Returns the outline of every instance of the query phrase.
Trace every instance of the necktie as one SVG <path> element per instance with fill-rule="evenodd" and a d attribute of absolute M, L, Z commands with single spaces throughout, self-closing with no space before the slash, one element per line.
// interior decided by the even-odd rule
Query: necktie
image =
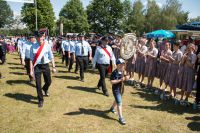
<path fill-rule="evenodd" d="M 83 42 L 81 42 L 82 46 L 82 50 L 80 51 L 82 51 L 82 55 L 84 55 L 84 51 Z"/>
<path fill-rule="evenodd" d="M 44 64 L 44 55 L 41 60 L 41 63 Z"/>

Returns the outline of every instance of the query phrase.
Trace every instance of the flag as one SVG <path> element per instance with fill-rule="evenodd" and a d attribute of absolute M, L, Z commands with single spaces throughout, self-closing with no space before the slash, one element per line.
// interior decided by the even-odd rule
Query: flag
<path fill-rule="evenodd" d="M 34 3 L 34 0 L 3 0 L 6 1 L 16 2 L 29 3 Z"/>

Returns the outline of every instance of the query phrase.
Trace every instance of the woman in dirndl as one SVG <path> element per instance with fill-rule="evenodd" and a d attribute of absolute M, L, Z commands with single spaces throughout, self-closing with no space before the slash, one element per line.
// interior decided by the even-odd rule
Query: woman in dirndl
<path fill-rule="evenodd" d="M 145 72 L 146 57 L 145 55 L 148 49 L 146 45 L 147 40 L 145 38 L 141 38 L 143 39 L 140 39 L 138 44 L 136 53 L 137 53 L 136 63 L 135 67 L 136 65 L 136 73 L 138 73 L 138 78 L 140 83 L 143 84 L 144 79 L 145 75 L 144 76 Z"/>
<path fill-rule="evenodd" d="M 146 57 L 145 73 L 145 75 L 148 79 L 147 87 L 150 88 L 152 88 L 154 79 L 156 75 L 157 65 L 157 60 L 158 50 L 159 49 L 155 48 L 156 42 L 154 40 L 150 40 L 150 46 L 147 52 Z"/>
<path fill-rule="evenodd" d="M 130 75 L 130 78 L 129 76 L 130 80 L 134 80 L 135 64 L 136 62 L 136 54 L 135 54 L 130 58 L 128 59 L 126 65 L 126 69 L 127 75 Z"/>
<path fill-rule="evenodd" d="M 195 79 L 195 65 L 197 58 L 196 54 L 194 53 L 195 49 L 195 45 L 193 44 L 189 44 L 188 48 L 188 52 L 184 54 L 182 62 L 183 66 L 182 77 L 181 76 L 182 82 L 180 87 L 181 89 L 181 99 L 180 99 L 182 102 L 188 102 L 188 99 L 193 88 L 194 83 Z M 184 94 L 186 95 L 185 100 L 183 101 Z"/>
<path fill-rule="evenodd" d="M 117 61 L 118 58 L 120 58 L 120 49 L 122 41 L 122 36 L 118 34 L 117 33 L 116 38 L 113 45 L 112 46 L 113 52 Z"/>
<path fill-rule="evenodd" d="M 169 57 L 173 56 L 172 55 L 172 51 L 170 49 L 170 44 L 171 43 L 167 42 L 164 44 L 165 48 L 165 49 L 161 51 L 160 60 L 159 64 L 158 65 L 158 77 L 160 80 L 160 89 L 163 90 L 162 85 L 163 85 L 163 81 L 164 81 L 166 86 L 165 87 L 164 91 L 166 91 L 167 85 L 168 87 L 169 79 L 169 74 L 168 74 L 170 66 L 169 59 Z"/>
<path fill-rule="evenodd" d="M 169 58 L 171 65 L 169 75 L 169 79 L 170 95 L 175 98 L 176 98 L 176 91 L 179 74 L 179 65 L 181 61 L 183 55 L 179 48 L 180 44 L 181 43 L 176 42 L 173 46 L 174 51 L 173 52 L 171 57 L 169 57 Z"/>

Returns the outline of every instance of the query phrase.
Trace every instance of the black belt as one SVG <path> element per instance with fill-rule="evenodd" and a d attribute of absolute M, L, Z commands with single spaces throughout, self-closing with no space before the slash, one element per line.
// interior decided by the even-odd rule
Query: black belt
<path fill-rule="evenodd" d="M 88 55 L 86 56 L 76 56 L 79 57 L 88 57 Z"/>
<path fill-rule="evenodd" d="M 46 66 L 50 64 L 48 63 L 46 64 L 38 64 L 35 66 Z"/>
<path fill-rule="evenodd" d="M 25 60 L 30 60 L 30 58 L 25 58 Z"/>
<path fill-rule="evenodd" d="M 111 64 L 98 64 L 97 62 L 97 65 L 109 66 Z"/>

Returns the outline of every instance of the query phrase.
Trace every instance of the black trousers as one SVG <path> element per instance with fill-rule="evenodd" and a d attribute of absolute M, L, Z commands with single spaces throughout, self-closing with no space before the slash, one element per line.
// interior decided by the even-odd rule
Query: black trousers
<path fill-rule="evenodd" d="M 69 66 L 68 70 L 70 71 L 72 68 L 74 61 L 74 56 L 73 58 L 74 54 L 75 53 L 70 53 Z"/>
<path fill-rule="evenodd" d="M 79 70 L 78 69 L 79 65 L 77 57 L 76 56 L 76 60 L 75 73 Z"/>
<path fill-rule="evenodd" d="M 197 84 L 196 97 L 196 103 L 199 104 L 200 104 L 200 69 L 199 67 L 197 78 Z"/>
<path fill-rule="evenodd" d="M 68 51 L 65 51 L 65 61 L 67 68 L 69 63 Z"/>
<path fill-rule="evenodd" d="M 49 64 L 39 64 L 37 65 L 36 65 L 34 69 L 36 84 L 38 99 L 39 101 L 43 101 L 43 95 L 42 90 L 46 92 L 47 90 L 48 92 L 49 87 L 51 84 L 51 74 L 49 66 Z M 43 87 L 41 89 L 41 74 L 43 74 L 44 80 L 45 83 Z"/>
<path fill-rule="evenodd" d="M 0 57 L 1 62 L 2 60 L 2 64 L 4 64 L 6 60 L 6 54 L 1 54 Z"/>
<path fill-rule="evenodd" d="M 64 63 L 65 59 L 65 54 L 64 56 L 62 52 L 61 56 L 62 54 L 62 65 Z"/>
<path fill-rule="evenodd" d="M 103 94 L 104 93 L 108 92 L 107 91 L 105 80 L 106 76 L 106 72 L 108 71 L 109 64 L 97 64 L 97 68 L 99 72 L 100 76 L 100 78 L 97 86 L 100 87 L 102 87 Z"/>
<path fill-rule="evenodd" d="M 26 58 L 25 59 L 25 66 L 27 73 L 27 74 L 29 77 L 30 81 L 32 81 L 32 77 L 30 75 L 30 59 Z"/>
<path fill-rule="evenodd" d="M 77 60 L 80 68 L 80 76 L 81 80 L 84 79 L 84 71 L 86 71 L 88 66 L 88 56 L 77 56 Z"/>

